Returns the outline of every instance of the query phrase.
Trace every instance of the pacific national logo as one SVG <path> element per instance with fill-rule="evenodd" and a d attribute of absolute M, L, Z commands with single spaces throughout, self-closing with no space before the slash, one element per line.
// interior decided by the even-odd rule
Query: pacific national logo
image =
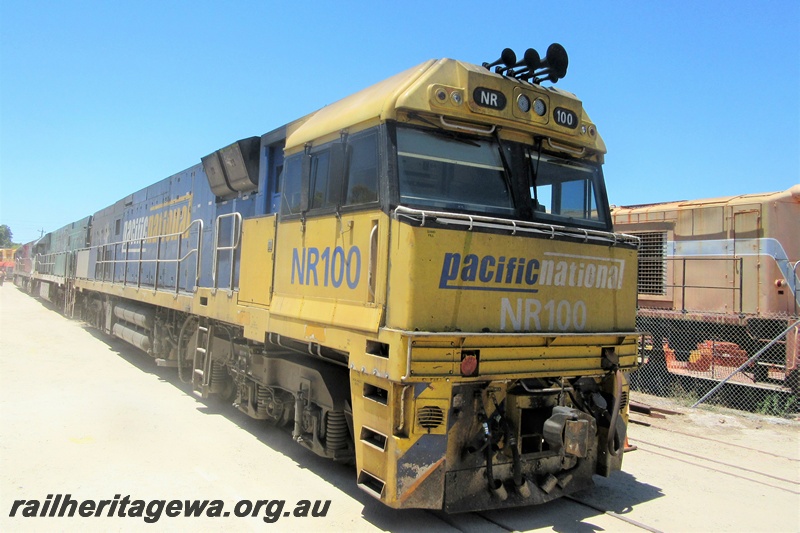
<path fill-rule="evenodd" d="M 543 259 L 520 257 L 495 256 L 491 255 L 479 256 L 475 254 L 445 253 L 443 260 L 439 285 L 440 289 L 533 293 L 546 286 L 617 290 L 622 288 L 625 260 L 589 256 L 548 253 L 543 254 Z"/>

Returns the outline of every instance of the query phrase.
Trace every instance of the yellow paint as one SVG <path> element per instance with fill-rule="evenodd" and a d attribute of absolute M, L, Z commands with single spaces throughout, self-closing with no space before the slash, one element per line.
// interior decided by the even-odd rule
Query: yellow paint
<path fill-rule="evenodd" d="M 173 235 L 185 230 L 191 221 L 191 207 L 192 193 L 187 194 L 161 204 L 153 206 L 149 209 L 152 211 L 179 204 L 184 204 L 179 207 L 166 210 L 162 213 L 149 215 L 147 218 L 147 236 L 152 237 L 156 237 L 162 235 Z M 178 238 L 174 236 L 167 240 Z"/>
<path fill-rule="evenodd" d="M 478 66 L 450 59 L 428 61 L 332 104 L 303 119 L 303 123 L 292 129 L 286 141 L 286 154 L 298 152 L 306 143 L 317 143 L 336 138 L 341 130 L 385 120 L 412 120 L 407 113 L 426 114 L 434 120 L 443 115 L 454 121 L 480 128 L 496 125 L 505 137 L 507 131 L 542 134 L 568 146 L 587 149 L 587 155 L 601 159 L 606 150 L 605 144 L 577 98 L 571 94 L 553 87 L 526 86 L 522 89 L 520 84 Z M 531 113 L 524 116 L 517 111 L 516 97 L 524 92 L 532 101 L 538 98 L 545 100 L 549 106 L 566 108 L 574 112 L 580 123 L 576 128 L 570 128 L 551 123 Z M 506 96 L 507 104 L 503 110 L 497 110 L 478 105 L 473 100 L 473 92 L 479 86 L 502 92 Z M 438 89 L 444 89 L 448 95 L 443 102 L 437 98 Z M 461 96 L 460 100 L 452 97 L 455 92 Z"/>
<path fill-rule="evenodd" d="M 382 322 L 387 263 L 380 256 L 380 251 L 388 247 L 388 216 L 379 212 L 363 212 L 339 217 L 333 215 L 282 222 L 277 231 L 275 262 L 274 296 L 270 310 L 272 315 L 301 321 L 307 324 L 345 328 L 376 333 Z M 375 260 L 370 260 L 373 252 L 377 255 Z"/>
<path fill-rule="evenodd" d="M 187 193 L 187 194 L 174 198 L 176 199 L 159 204 L 150 207 L 150 211 L 154 211 L 169 206 L 184 202 L 191 204 L 192 197 L 192 193 Z"/>
<path fill-rule="evenodd" d="M 417 227 L 392 221 L 392 236 L 400 245 L 390 249 L 391 266 L 386 326 L 401 330 L 483 332 L 492 333 L 534 332 L 547 333 L 587 333 L 635 330 L 637 256 L 635 249 L 569 242 L 507 234 L 495 234 Z"/>
<path fill-rule="evenodd" d="M 263 306 L 269 306 L 271 298 L 276 219 L 274 215 L 243 220 L 241 251 L 239 303 L 243 305 L 253 304 Z"/>
<path fill-rule="evenodd" d="M 305 339 L 312 342 L 317 343 L 326 343 L 326 328 L 322 327 L 318 327 L 307 325 L 305 328 Z"/>

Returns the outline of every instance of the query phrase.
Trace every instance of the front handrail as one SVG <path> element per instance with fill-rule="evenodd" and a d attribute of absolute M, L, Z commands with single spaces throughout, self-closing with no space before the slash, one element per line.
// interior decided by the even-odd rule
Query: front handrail
<path fill-rule="evenodd" d="M 445 212 L 415 209 L 399 205 L 394 211 L 395 218 L 402 216 L 420 221 L 423 226 L 428 219 L 435 220 L 438 224 L 466 226 L 469 231 L 476 227 L 505 230 L 514 235 L 519 232 L 543 235 L 551 239 L 558 235 L 566 237 L 579 238 L 586 242 L 592 241 L 601 242 L 614 245 L 623 244 L 638 246 L 640 239 L 634 235 L 571 227 L 560 225 L 499 218 L 481 215 L 473 215 L 451 212 Z"/>
<path fill-rule="evenodd" d="M 142 265 L 156 263 L 156 269 L 153 285 L 153 290 L 159 290 L 158 276 L 161 264 L 177 264 L 174 289 L 177 295 L 180 291 L 180 265 L 194 254 L 196 258 L 195 265 L 195 287 L 199 286 L 201 269 L 201 253 L 203 229 L 203 223 L 202 219 L 195 219 L 183 231 L 174 233 L 127 240 L 93 246 L 85 250 L 97 250 L 94 279 L 98 279 L 97 271 L 101 271 L 100 280 L 115 283 L 114 277 L 117 265 L 124 265 L 122 285 L 127 286 L 131 284 L 128 280 L 129 265 L 135 264 L 137 269 L 136 284 L 137 288 L 142 288 Z M 176 258 L 160 258 L 162 243 L 170 239 L 177 239 Z M 197 241 L 195 247 L 181 255 L 184 239 L 184 235 L 191 231 L 197 225 Z M 144 245 L 149 242 L 156 242 L 156 254 L 154 259 L 144 259 L 142 256 L 145 251 Z M 117 251 L 120 247 L 124 247 L 124 258 L 117 258 Z M 112 258 L 106 259 L 112 249 L 113 253 Z M 130 259 L 131 254 L 137 254 L 138 258 Z"/>

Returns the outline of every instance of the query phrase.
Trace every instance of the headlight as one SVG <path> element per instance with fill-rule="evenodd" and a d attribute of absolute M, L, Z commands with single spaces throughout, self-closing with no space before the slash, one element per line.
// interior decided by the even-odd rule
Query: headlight
<path fill-rule="evenodd" d="M 520 111 L 524 113 L 528 113 L 530 111 L 531 105 L 530 99 L 524 94 L 520 94 L 517 99 L 517 104 Z"/>

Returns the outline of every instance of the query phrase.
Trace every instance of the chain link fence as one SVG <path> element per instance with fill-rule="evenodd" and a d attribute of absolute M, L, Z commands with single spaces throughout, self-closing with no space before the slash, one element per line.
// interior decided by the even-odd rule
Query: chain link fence
<path fill-rule="evenodd" d="M 632 390 L 674 399 L 689 406 L 711 404 L 774 416 L 791 416 L 800 411 L 800 317 L 782 314 L 768 315 L 752 315 L 668 310 L 640 307 L 637 314 L 637 328 L 644 334 L 640 343 L 641 368 L 629 375 Z"/>

